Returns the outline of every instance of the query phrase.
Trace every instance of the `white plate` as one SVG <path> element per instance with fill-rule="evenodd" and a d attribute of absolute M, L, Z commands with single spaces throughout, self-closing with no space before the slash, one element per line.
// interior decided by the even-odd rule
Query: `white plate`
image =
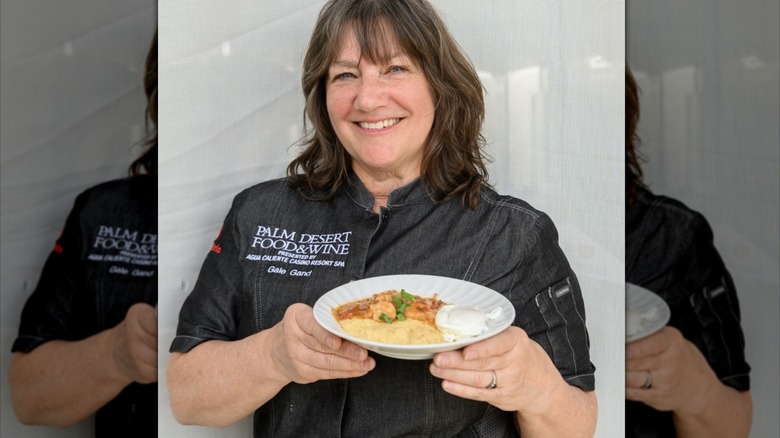
<path fill-rule="evenodd" d="M 671 315 L 670 309 L 666 302 L 658 295 L 649 290 L 631 283 L 626 283 L 626 343 L 632 342 L 648 336 L 656 332 L 665 326 L 669 320 Z"/>
<path fill-rule="evenodd" d="M 314 306 L 314 316 L 318 323 L 328 331 L 377 353 L 394 358 L 416 360 L 432 358 L 435 353 L 459 349 L 471 344 L 491 337 L 507 328 L 515 320 L 515 310 L 510 301 L 502 295 L 486 287 L 470 282 L 445 277 L 424 275 L 391 275 L 369 278 L 351 282 L 335 288 L 318 299 Z M 488 330 L 475 337 L 445 343 L 418 345 L 401 345 L 376 342 L 354 337 L 344 332 L 332 314 L 332 309 L 346 302 L 364 298 L 390 289 L 405 290 L 412 294 L 430 298 L 435 294 L 446 303 L 478 308 L 488 313 L 498 307 L 502 308 L 501 314 L 498 318 L 488 321 Z"/>

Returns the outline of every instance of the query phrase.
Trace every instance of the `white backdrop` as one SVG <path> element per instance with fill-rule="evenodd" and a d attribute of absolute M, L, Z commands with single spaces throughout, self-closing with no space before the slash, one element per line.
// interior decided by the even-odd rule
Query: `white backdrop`
<path fill-rule="evenodd" d="M 778 348 L 780 297 L 780 231 L 780 142 L 778 124 L 780 117 L 780 64 L 778 50 L 780 22 L 780 3 L 776 0 L 715 1 L 703 0 L 680 2 L 672 0 L 654 1 L 626 1 L 627 57 L 642 90 L 639 134 L 643 141 L 641 149 L 650 161 L 644 167 L 651 190 L 678 198 L 706 216 L 714 231 L 715 243 L 734 278 L 741 307 L 747 359 L 752 368 L 751 379 L 754 409 L 753 437 L 780 436 L 778 397 L 780 393 Z"/>
<path fill-rule="evenodd" d="M 454 34 L 478 68 L 488 93 L 486 133 L 492 158 L 491 179 L 500 191 L 518 196 L 551 215 L 559 229 L 561 243 L 580 279 L 584 291 L 599 400 L 598 437 L 614 437 L 623 435 L 624 339 L 623 136 L 624 2 L 613 0 L 506 0 L 502 1 L 434 0 Z M 302 135 L 303 100 L 299 86 L 302 56 L 322 1 L 161 0 L 159 4 L 160 44 L 160 263 L 159 291 L 161 384 L 180 308 L 219 229 L 233 196 L 244 188 L 261 181 L 281 176 L 296 150 L 288 147 Z M 164 384 L 160 385 L 160 437 L 243 437 L 251 435 L 250 418 L 225 430 L 179 426 L 171 416 Z"/>
<path fill-rule="evenodd" d="M 156 26 L 156 2 L 152 0 L 109 2 L 98 0 L 0 0 L 0 296 L 0 389 L 0 437 L 86 437 L 94 435 L 91 419 L 73 427 L 59 430 L 21 425 L 14 416 L 6 384 L 11 345 L 17 333 L 22 306 L 36 285 L 44 262 L 56 239 L 77 194 L 96 183 L 127 175 L 127 167 L 142 149 L 136 146 L 143 136 L 146 100 L 142 84 L 145 57 Z"/>

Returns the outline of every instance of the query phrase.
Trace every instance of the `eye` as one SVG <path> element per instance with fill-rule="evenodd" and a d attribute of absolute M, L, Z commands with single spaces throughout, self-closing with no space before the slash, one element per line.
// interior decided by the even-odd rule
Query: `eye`
<path fill-rule="evenodd" d="M 356 77 L 353 73 L 349 72 L 343 72 L 341 73 L 335 74 L 331 80 L 332 81 L 336 81 L 346 79 L 351 79 Z"/>
<path fill-rule="evenodd" d="M 405 72 L 409 70 L 405 67 L 398 65 L 393 65 L 395 66 L 390 66 L 387 71 L 389 73 L 396 73 Z"/>

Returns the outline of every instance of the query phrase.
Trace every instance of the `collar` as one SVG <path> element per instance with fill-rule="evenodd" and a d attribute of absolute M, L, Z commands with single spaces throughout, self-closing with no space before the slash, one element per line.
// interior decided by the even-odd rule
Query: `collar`
<path fill-rule="evenodd" d="M 425 184 L 418 178 L 408 184 L 396 189 L 390 193 L 387 204 L 387 208 L 395 208 L 404 206 L 422 201 L 426 201 L 432 205 L 435 201 L 426 189 Z M 375 198 L 366 188 L 354 172 L 350 170 L 347 181 L 344 185 L 344 191 L 351 200 L 366 210 L 371 211 Z"/>

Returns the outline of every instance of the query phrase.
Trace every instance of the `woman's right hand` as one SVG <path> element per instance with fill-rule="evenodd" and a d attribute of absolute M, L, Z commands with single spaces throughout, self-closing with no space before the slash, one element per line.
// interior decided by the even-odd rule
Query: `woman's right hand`
<path fill-rule="evenodd" d="M 326 330 L 316 322 L 311 307 L 297 302 L 288 308 L 282 320 L 272 329 L 271 342 L 271 357 L 278 373 L 290 381 L 303 384 L 325 379 L 334 379 L 360 377 L 368 373 L 375 365 L 374 359 L 368 356 L 367 350 L 351 342 L 342 339 Z"/>
<path fill-rule="evenodd" d="M 145 303 L 136 303 L 129 308 L 122 322 L 110 330 L 110 346 L 116 369 L 120 371 L 124 377 L 129 380 L 145 384 L 156 382 L 158 378 L 158 368 L 157 329 L 158 323 L 154 307 Z"/>

